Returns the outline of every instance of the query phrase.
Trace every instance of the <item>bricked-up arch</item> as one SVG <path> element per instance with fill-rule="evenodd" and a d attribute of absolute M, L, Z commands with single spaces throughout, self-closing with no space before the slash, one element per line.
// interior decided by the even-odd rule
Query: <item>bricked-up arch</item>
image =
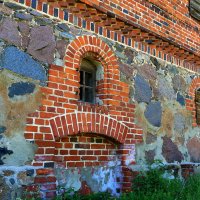
<path fill-rule="evenodd" d="M 60 116 L 55 117 L 55 118 L 50 120 L 52 131 L 54 135 L 55 139 L 63 138 L 68 136 L 70 135 L 74 135 L 80 133 L 95 133 L 107 136 L 112 138 L 117 141 L 121 143 L 124 143 L 126 136 L 129 131 L 129 128 L 125 125 L 123 123 L 119 122 L 115 119 L 108 116 L 97 113 L 80 112 L 72 113 Z"/>
<path fill-rule="evenodd" d="M 193 79 L 188 90 L 188 96 L 186 100 L 186 109 L 192 112 L 192 116 L 193 120 L 192 124 L 195 128 L 199 123 L 197 123 L 196 113 L 197 115 L 196 110 L 196 105 L 195 100 L 196 96 L 196 92 L 200 87 L 200 77 L 196 77 L 198 78 Z"/>

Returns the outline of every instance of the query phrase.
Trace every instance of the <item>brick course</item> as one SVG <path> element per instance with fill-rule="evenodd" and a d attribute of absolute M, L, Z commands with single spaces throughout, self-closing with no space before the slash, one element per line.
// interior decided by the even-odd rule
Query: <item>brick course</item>
<path fill-rule="evenodd" d="M 104 1 L 96 0 L 98 1 L 88 0 L 82 0 L 82 2 L 97 8 L 105 12 L 110 12 L 116 15 L 116 17 L 120 18 L 125 21 L 125 20 L 132 24 L 148 30 L 160 36 L 164 39 L 168 39 L 182 46 L 187 49 L 195 52 L 195 54 L 199 55 L 199 35 L 198 31 L 199 27 L 199 23 L 189 15 L 189 10 L 188 8 L 189 4 L 188 0 L 177 1 L 159 0 L 151 0 L 147 1 L 137 0 L 124 0 L 119 2 L 115 0 L 116 1 L 110 1 L 108 0 Z"/>
<path fill-rule="evenodd" d="M 153 1 L 153 0 L 144 2 L 139 0 L 135 1 L 131 1 L 125 0 L 119 3 L 111 1 L 85 1 L 83 0 L 77 3 L 73 0 L 65 2 L 53 0 L 49 1 L 42 0 L 36 3 L 36 9 L 44 12 L 50 15 L 96 33 L 99 35 L 135 48 L 145 52 L 194 71 L 198 71 L 198 66 L 200 62 L 199 53 L 199 22 L 189 16 L 189 1 L 185 0 L 180 2 L 175 1 L 171 2 L 165 1 Z M 28 6 L 32 6 L 31 0 L 28 0 L 23 3 Z M 19 0 L 14 1 L 19 2 Z"/>

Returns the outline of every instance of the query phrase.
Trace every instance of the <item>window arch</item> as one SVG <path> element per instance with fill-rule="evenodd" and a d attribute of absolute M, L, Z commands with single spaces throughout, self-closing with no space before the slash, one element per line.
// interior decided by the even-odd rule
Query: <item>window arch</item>
<path fill-rule="evenodd" d="M 196 112 L 196 121 L 197 125 L 200 125 L 200 88 L 198 88 L 195 93 L 195 98 Z"/>
<path fill-rule="evenodd" d="M 91 103 L 95 103 L 96 89 L 96 67 L 94 63 L 88 59 L 86 58 L 84 58 L 81 63 L 80 70 L 80 88 L 79 95 L 80 101 Z"/>
<path fill-rule="evenodd" d="M 200 105 L 199 107 L 200 101 L 200 77 L 197 77 L 193 79 L 188 89 L 188 94 L 186 100 L 186 109 L 191 112 L 192 116 L 192 126 L 195 127 L 200 125 Z"/>

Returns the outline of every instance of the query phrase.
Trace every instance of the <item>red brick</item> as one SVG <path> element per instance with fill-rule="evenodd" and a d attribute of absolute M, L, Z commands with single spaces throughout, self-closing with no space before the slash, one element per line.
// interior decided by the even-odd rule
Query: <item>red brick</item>
<path fill-rule="evenodd" d="M 36 141 L 36 144 L 41 147 L 54 147 L 55 146 L 55 142 L 51 141 Z"/>
<path fill-rule="evenodd" d="M 105 149 L 105 144 L 91 144 L 91 149 Z"/>
<path fill-rule="evenodd" d="M 26 131 L 31 132 L 37 132 L 38 131 L 38 127 L 36 126 L 32 126 L 28 125 L 26 128 Z"/>
<path fill-rule="evenodd" d="M 68 155 L 68 150 L 60 150 L 60 155 Z"/>
<path fill-rule="evenodd" d="M 81 160 L 90 160 L 94 161 L 98 159 L 97 158 L 96 156 L 81 156 Z"/>
<path fill-rule="evenodd" d="M 64 159 L 66 161 L 80 161 L 80 156 L 65 156 Z"/>

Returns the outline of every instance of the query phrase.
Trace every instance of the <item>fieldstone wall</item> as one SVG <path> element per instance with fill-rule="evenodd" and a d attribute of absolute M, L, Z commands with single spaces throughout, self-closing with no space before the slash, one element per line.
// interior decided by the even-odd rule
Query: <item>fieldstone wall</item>
<path fill-rule="evenodd" d="M 5 200 L 3 199 L 7 200 L 14 199 L 24 197 L 28 194 L 28 195 L 32 195 L 34 197 L 38 197 L 39 195 L 39 191 L 38 187 L 34 185 L 34 176 L 35 178 L 37 171 L 36 173 L 37 168 L 36 167 L 28 166 L 23 166 L 19 167 L 13 166 L 1 166 L 0 169 L 0 199 Z M 32 191 L 31 193 L 28 187 L 31 185 L 32 186 L 31 191 Z"/>
<path fill-rule="evenodd" d="M 121 73 L 120 77 L 122 81 L 128 83 L 130 87 L 130 95 L 131 103 L 136 103 L 135 119 L 135 123 L 142 127 L 144 133 L 143 144 L 136 144 L 136 163 L 141 164 L 152 162 L 156 159 L 169 163 L 180 162 L 200 162 L 200 139 L 198 127 L 192 127 L 192 113 L 186 109 L 186 99 L 188 96 L 188 89 L 192 81 L 198 74 L 154 57 L 148 55 L 126 46 L 102 37 L 70 24 L 63 23 L 57 19 L 49 17 L 29 8 L 25 8 L 19 5 L 8 2 L 0 5 L 0 119 L 0 187 L 1 185 L 0 196 L 1 199 L 13 199 L 21 194 L 15 193 L 25 185 L 30 185 L 34 182 L 34 178 L 36 174 L 37 167 L 30 166 L 37 151 L 37 146 L 28 134 L 24 139 L 25 126 L 29 123 L 26 119 L 32 113 L 42 107 L 42 103 L 44 98 L 41 88 L 46 85 L 48 77 L 48 69 L 50 64 L 54 64 L 58 66 L 64 66 L 63 58 L 68 44 L 78 36 L 85 35 L 93 35 L 100 38 L 113 50 L 118 59 Z M 83 188 L 90 185 L 89 190 L 98 191 L 98 188 L 104 188 L 114 187 L 118 189 L 118 183 L 114 186 L 111 185 L 113 179 L 118 179 L 121 175 L 120 169 L 112 166 L 110 169 L 104 168 L 96 168 L 91 179 L 85 170 L 77 171 L 77 168 L 68 171 L 59 166 L 55 166 L 55 171 L 59 184 L 68 187 L 77 184 L 83 184 Z M 107 187 L 98 181 L 100 176 L 103 180 L 107 180 Z M 43 137 L 41 133 L 36 133 L 34 139 L 42 139 Z M 80 176 L 85 176 L 84 182 L 80 183 Z M 93 169 L 88 168 L 89 171 Z"/>
<path fill-rule="evenodd" d="M 137 163 L 144 164 L 151 163 L 155 160 L 160 160 L 167 163 L 180 162 L 200 162 L 200 155 L 198 149 L 200 143 L 199 134 L 199 127 L 192 127 L 192 113 L 186 109 L 186 103 L 191 82 L 198 77 L 198 74 L 180 67 L 173 64 L 137 51 L 128 47 L 127 48 L 119 44 L 108 41 L 108 43 L 113 49 L 118 57 L 120 63 L 121 77 L 122 80 L 129 83 L 131 90 L 130 95 L 131 99 L 136 105 L 135 120 L 138 125 L 143 128 L 144 134 L 144 143 L 136 145 L 136 157 Z"/>
<path fill-rule="evenodd" d="M 129 81 L 132 91 L 130 95 L 132 100 L 136 103 L 136 122 L 143 128 L 144 134 L 144 141 L 142 144 L 138 144 L 136 148 L 136 155 L 137 163 L 145 164 L 150 162 L 150 163 L 157 159 L 167 163 L 180 162 L 199 162 L 200 159 L 197 146 L 200 144 L 199 135 L 199 127 L 192 127 L 192 113 L 186 109 L 186 103 L 188 96 L 188 89 L 193 79 L 197 78 L 199 74 L 184 69 L 156 58 L 129 49 L 129 55 L 126 54 L 127 49 L 121 48 L 122 57 L 120 59 L 125 70 L 122 70 L 122 77 L 125 81 Z M 131 71 L 132 76 L 129 75 Z"/>

